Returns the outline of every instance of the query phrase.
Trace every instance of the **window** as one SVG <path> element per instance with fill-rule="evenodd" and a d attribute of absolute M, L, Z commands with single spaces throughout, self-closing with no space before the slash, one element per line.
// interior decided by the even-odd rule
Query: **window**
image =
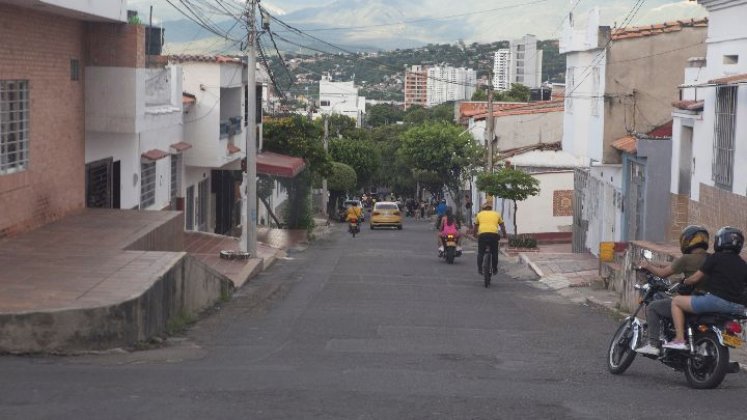
<path fill-rule="evenodd" d="M 328 100 L 321 100 L 320 102 L 320 106 L 324 106 L 325 107 L 330 106 L 330 101 Z"/>
<path fill-rule="evenodd" d="M 141 163 L 141 193 L 140 202 L 141 200 L 140 208 L 144 209 L 155 204 L 156 176 L 156 162 L 152 162 L 148 163 Z"/>
<path fill-rule="evenodd" d="M 712 164 L 712 176 L 717 186 L 727 189 L 731 189 L 733 178 L 736 120 L 737 86 L 719 86 L 717 89 L 716 112 L 714 128 L 714 156 Z"/>
<path fill-rule="evenodd" d="M 178 178 L 179 170 L 178 172 L 179 166 L 179 155 L 173 154 L 171 156 L 171 177 L 170 192 L 170 196 L 172 203 L 175 203 L 178 195 Z"/>
<path fill-rule="evenodd" d="M 79 81 L 80 75 L 80 71 L 79 60 L 77 59 L 71 59 L 70 62 L 71 80 L 74 81 Z"/>
<path fill-rule="evenodd" d="M 29 94 L 28 81 L 24 80 L 0 80 L 0 176 L 28 169 L 28 155 L 29 147 L 28 142 L 29 110 L 28 98 Z"/>
<path fill-rule="evenodd" d="M 723 64 L 738 64 L 739 60 L 739 56 L 737 55 L 724 55 L 723 58 Z"/>

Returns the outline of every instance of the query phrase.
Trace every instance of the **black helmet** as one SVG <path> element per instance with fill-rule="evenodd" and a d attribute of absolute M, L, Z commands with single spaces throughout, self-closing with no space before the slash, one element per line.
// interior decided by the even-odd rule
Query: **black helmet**
<path fill-rule="evenodd" d="M 706 250 L 708 249 L 709 237 L 708 231 L 703 226 L 695 225 L 689 225 L 682 230 L 679 241 L 681 252 L 685 254 L 691 253 L 694 249 L 699 248 Z"/>
<path fill-rule="evenodd" d="M 716 234 L 714 240 L 714 249 L 716 252 L 729 251 L 739 254 L 743 248 L 744 240 L 744 234 L 738 229 L 730 226 L 726 226 L 719 229 Z"/>

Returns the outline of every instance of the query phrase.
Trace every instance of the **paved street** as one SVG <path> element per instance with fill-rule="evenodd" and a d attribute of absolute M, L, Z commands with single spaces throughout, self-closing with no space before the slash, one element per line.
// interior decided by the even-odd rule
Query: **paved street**
<path fill-rule="evenodd" d="M 476 272 L 474 249 L 466 245 L 467 254 L 451 266 L 437 260 L 433 252 L 435 242 L 430 223 L 407 221 L 404 230 L 364 230 L 354 239 L 338 224 L 331 236 L 315 242 L 305 251 L 294 252 L 240 290 L 233 299 L 166 347 L 131 353 L 116 352 L 75 357 L 0 357 L 0 419 L 68 418 L 73 419 L 197 419 L 220 418 L 281 419 L 356 419 L 673 418 L 678 417 L 743 418 L 747 377 L 743 374 L 729 375 L 718 391 L 695 391 L 687 388 L 684 376 L 650 360 L 639 358 L 624 376 L 611 376 L 605 367 L 606 345 L 618 322 L 601 309 L 574 303 L 533 281 L 498 276 L 490 290 L 484 288 Z"/>

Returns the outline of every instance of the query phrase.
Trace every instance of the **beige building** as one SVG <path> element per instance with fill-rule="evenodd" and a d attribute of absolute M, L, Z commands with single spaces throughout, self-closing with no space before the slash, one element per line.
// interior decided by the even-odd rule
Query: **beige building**
<path fill-rule="evenodd" d="M 406 110 L 415 105 L 425 107 L 427 106 L 427 83 L 428 73 L 426 67 L 415 65 L 405 72 L 404 95 L 404 109 Z"/>

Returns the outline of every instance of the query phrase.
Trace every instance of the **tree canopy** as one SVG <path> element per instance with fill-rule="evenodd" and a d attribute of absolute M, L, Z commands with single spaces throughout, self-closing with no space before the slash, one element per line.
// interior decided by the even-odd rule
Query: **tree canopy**
<path fill-rule="evenodd" d="M 377 171 L 381 164 L 380 152 L 374 143 L 369 140 L 355 140 L 343 138 L 329 140 L 329 151 L 333 160 L 339 162 L 349 165 L 354 170 L 357 175 L 357 186 L 364 187 L 369 183 Z"/>
<path fill-rule="evenodd" d="M 490 195 L 514 201 L 514 233 L 518 234 L 516 218 L 517 202 L 523 201 L 532 196 L 539 194 L 539 182 L 536 178 L 521 170 L 509 167 L 505 167 L 494 173 L 482 173 L 478 175 L 476 183 L 478 190 L 485 192 Z"/>

